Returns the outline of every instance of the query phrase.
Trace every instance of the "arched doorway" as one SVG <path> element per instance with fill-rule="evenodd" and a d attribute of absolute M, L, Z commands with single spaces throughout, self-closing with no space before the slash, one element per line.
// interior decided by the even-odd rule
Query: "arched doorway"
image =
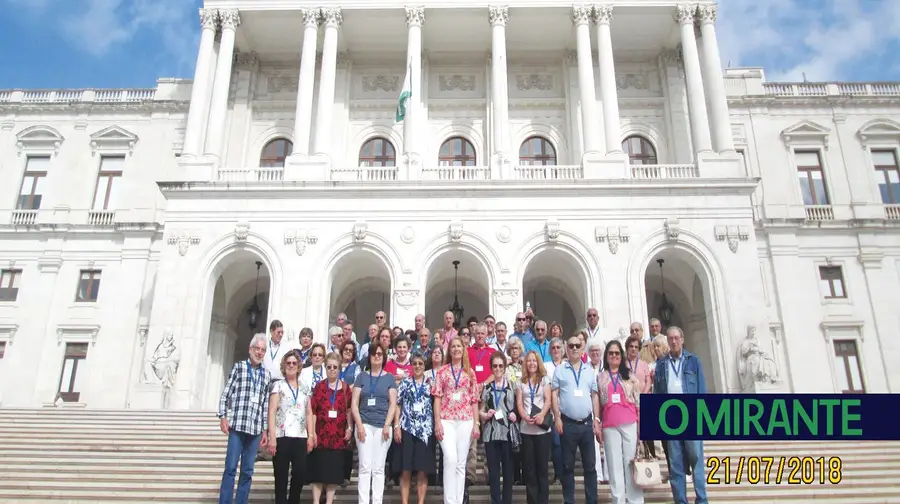
<path fill-rule="evenodd" d="M 706 270 L 700 261 L 692 254 L 684 250 L 671 248 L 658 252 L 648 264 L 644 277 L 647 312 L 647 320 L 654 318 L 661 319 L 664 334 L 668 326 L 679 326 L 684 333 L 684 347 L 699 358 L 703 367 L 708 392 L 725 392 L 719 365 L 723 357 L 720 353 L 715 335 L 715 323 L 710 281 Z M 650 331 L 645 323 L 645 331 Z M 661 269 L 659 260 L 663 260 Z"/>
<path fill-rule="evenodd" d="M 481 320 L 490 312 L 490 284 L 489 275 L 481 260 L 465 249 L 452 249 L 438 255 L 429 265 L 426 278 L 425 311 L 427 326 L 432 329 L 442 326 L 444 313 L 449 310 L 456 299 L 463 309 L 462 318 L 456 322 L 463 325 L 468 318 L 474 316 Z M 454 261 L 459 261 L 458 270 L 454 267 Z"/>
<path fill-rule="evenodd" d="M 223 258 L 213 271 L 215 282 L 212 295 L 212 305 L 205 365 L 201 362 L 200 377 L 206 382 L 204 405 L 208 408 L 216 407 L 225 381 L 234 363 L 247 358 L 250 341 L 255 333 L 267 332 L 271 285 L 271 274 L 259 255 L 249 250 L 235 250 Z M 257 314 L 251 318 L 251 311 Z"/>
<path fill-rule="evenodd" d="M 340 258 L 334 265 L 331 272 L 331 283 L 329 313 L 329 325 L 335 322 L 338 313 L 345 313 L 354 324 L 354 331 L 361 342 L 367 334 L 367 327 L 375 321 L 375 312 L 384 311 L 387 323 L 391 322 L 392 284 L 390 271 L 381 258 L 371 251 L 360 249 L 352 249 Z"/>
<path fill-rule="evenodd" d="M 549 323 L 556 322 L 562 324 L 565 335 L 570 335 L 584 324 L 584 315 L 587 309 L 587 274 L 571 254 L 558 248 L 547 248 L 537 253 L 526 265 L 522 285 L 524 302 L 530 302 L 536 317 Z"/>

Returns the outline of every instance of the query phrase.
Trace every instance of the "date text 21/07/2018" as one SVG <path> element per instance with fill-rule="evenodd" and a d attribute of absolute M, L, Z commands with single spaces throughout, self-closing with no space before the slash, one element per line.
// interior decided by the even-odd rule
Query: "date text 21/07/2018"
<path fill-rule="evenodd" d="M 840 457 L 824 457 L 800 456 L 788 457 L 756 456 L 722 457 L 710 456 L 706 462 L 708 485 L 732 484 L 780 484 L 785 481 L 789 484 L 797 485 L 828 484 L 839 484 L 842 480 L 843 465 Z"/>

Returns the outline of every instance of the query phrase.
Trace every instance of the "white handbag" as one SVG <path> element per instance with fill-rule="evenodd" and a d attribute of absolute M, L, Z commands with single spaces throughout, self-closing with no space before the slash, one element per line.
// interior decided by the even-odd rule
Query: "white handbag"
<path fill-rule="evenodd" d="M 632 479 L 635 485 L 643 489 L 649 488 L 658 485 L 662 484 L 661 469 L 657 459 L 649 456 L 646 452 L 644 444 L 639 442 L 637 453 L 637 457 L 631 462 Z"/>

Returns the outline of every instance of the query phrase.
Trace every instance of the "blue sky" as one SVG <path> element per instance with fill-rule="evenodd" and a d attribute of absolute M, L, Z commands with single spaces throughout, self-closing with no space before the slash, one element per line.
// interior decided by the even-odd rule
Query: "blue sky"
<path fill-rule="evenodd" d="M 0 47 L 4 48 L 0 68 L 0 88 L 154 87 L 157 77 L 192 77 L 199 32 L 197 10 L 203 0 L 0 0 Z M 867 81 L 900 80 L 900 45 L 900 0 L 720 0 L 717 28 L 723 65 L 764 67 L 768 81 L 807 79 L 811 81 L 834 80 Z"/>

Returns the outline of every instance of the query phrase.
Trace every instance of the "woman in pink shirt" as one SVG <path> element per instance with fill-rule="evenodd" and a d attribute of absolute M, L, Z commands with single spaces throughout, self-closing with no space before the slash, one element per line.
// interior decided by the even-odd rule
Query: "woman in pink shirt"
<path fill-rule="evenodd" d="M 638 444 L 638 428 L 641 384 L 622 361 L 625 353 L 620 341 L 612 340 L 606 346 L 603 359 L 604 369 L 598 376 L 598 392 L 600 403 L 600 415 L 602 438 L 597 440 L 604 445 L 605 460 L 608 470 L 612 504 L 639 504 L 644 502 L 642 489 L 634 484 L 630 468 L 630 461 L 636 457 Z"/>
<path fill-rule="evenodd" d="M 652 385 L 651 371 L 648 363 L 640 359 L 641 343 L 641 338 L 636 335 L 628 337 L 625 343 L 626 353 L 625 364 L 629 371 L 637 380 L 640 385 L 640 393 L 645 394 L 650 392 Z"/>

